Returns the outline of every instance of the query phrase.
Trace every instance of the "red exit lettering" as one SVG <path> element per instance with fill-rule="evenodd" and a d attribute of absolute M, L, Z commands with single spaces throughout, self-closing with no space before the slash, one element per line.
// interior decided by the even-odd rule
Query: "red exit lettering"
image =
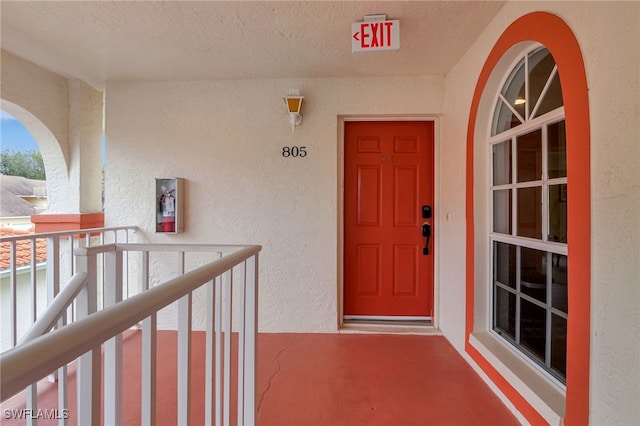
<path fill-rule="evenodd" d="M 361 48 L 388 47 L 392 46 L 391 28 L 393 24 L 390 20 L 385 22 L 362 22 L 360 28 Z"/>

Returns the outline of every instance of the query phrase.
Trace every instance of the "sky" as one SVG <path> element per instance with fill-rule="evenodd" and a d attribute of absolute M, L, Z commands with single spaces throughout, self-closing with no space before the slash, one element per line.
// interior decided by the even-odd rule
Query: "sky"
<path fill-rule="evenodd" d="M 32 136 L 20 121 L 4 111 L 0 110 L 0 150 L 13 149 L 17 151 L 30 151 L 32 150 L 39 151 L 39 147 Z"/>

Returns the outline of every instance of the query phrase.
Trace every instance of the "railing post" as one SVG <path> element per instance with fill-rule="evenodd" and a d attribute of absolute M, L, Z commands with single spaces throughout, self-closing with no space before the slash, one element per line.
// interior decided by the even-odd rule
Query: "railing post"
<path fill-rule="evenodd" d="M 157 346 L 156 341 L 157 315 L 154 313 L 142 321 L 142 335 L 141 396 L 141 426 L 150 426 L 156 424 L 156 352 Z M 142 288 L 143 292 L 149 289 L 149 251 L 144 251 L 142 259 Z"/>
<path fill-rule="evenodd" d="M 192 305 L 192 293 L 189 293 L 178 300 L 178 343 L 177 364 L 178 406 L 177 420 L 180 425 L 190 425 L 190 408 L 189 404 L 191 399 L 191 339 L 192 317 L 191 313 Z M 180 252 L 178 262 L 178 274 L 183 275 L 185 270 L 184 263 L 184 252 Z"/>
<path fill-rule="evenodd" d="M 11 241 L 10 246 L 10 263 L 11 267 L 10 276 L 10 346 L 12 349 L 17 343 L 17 287 L 16 261 L 17 243 L 16 241 Z"/>
<path fill-rule="evenodd" d="M 104 409 L 105 425 L 112 425 L 116 426 L 122 424 L 122 333 L 104 343 Z M 105 271 L 104 272 L 105 279 L 104 286 L 104 307 L 115 305 L 122 300 L 123 272 L 123 258 L 122 251 L 116 249 L 105 253 L 104 264 Z"/>
<path fill-rule="evenodd" d="M 237 313 L 238 333 L 237 356 L 238 361 L 237 368 L 237 425 L 244 425 L 244 419 L 244 362 L 245 356 L 244 347 L 246 327 L 246 315 L 245 311 L 246 295 L 246 269 L 247 265 L 245 260 L 239 269 L 240 274 L 236 278 L 237 285 L 233 284 L 239 292 L 238 297 L 240 301 Z"/>
<path fill-rule="evenodd" d="M 232 315 L 233 287 L 232 289 L 233 275 L 233 269 L 230 269 L 223 273 L 223 280 L 225 291 L 225 306 L 224 339 L 224 349 L 223 362 L 224 368 L 223 397 L 224 401 L 223 416 L 223 426 L 229 426 L 230 422 L 231 392 L 230 381 L 231 383 L 231 359 Z"/>
<path fill-rule="evenodd" d="M 215 404 L 214 397 L 214 374 L 215 342 L 214 338 L 215 332 L 215 280 L 206 284 L 206 314 L 205 337 L 205 398 L 204 402 L 205 406 L 205 424 L 210 425 L 214 424 L 214 408 Z"/>
<path fill-rule="evenodd" d="M 47 238 L 47 266 L 46 271 L 47 293 L 47 307 L 51 304 L 53 300 L 60 290 L 60 256 L 59 237 L 57 236 Z"/>
<path fill-rule="evenodd" d="M 77 425 L 100 425 L 101 393 L 101 357 L 100 348 L 96 347 L 78 358 L 77 365 Z M 82 289 L 77 299 L 77 319 L 80 320 L 96 312 L 97 308 L 97 260 L 95 254 L 87 254 L 87 249 L 82 249 L 77 257 L 77 270 L 88 274 L 88 285 Z"/>
<path fill-rule="evenodd" d="M 222 384 L 222 380 L 223 376 L 222 371 L 222 281 L 220 276 L 216 276 L 215 281 L 214 295 L 215 303 L 214 318 L 215 340 L 215 388 L 214 392 L 215 396 L 215 424 L 218 426 L 222 424 L 222 405 L 223 401 Z"/>
<path fill-rule="evenodd" d="M 246 260 L 245 297 L 245 312 L 246 318 L 245 322 L 244 347 L 244 424 L 249 425 L 256 425 L 256 402 L 257 392 L 256 379 L 257 353 L 258 315 L 258 277 L 259 273 L 258 260 L 258 252 L 255 255 Z"/>
<path fill-rule="evenodd" d="M 30 242 L 31 263 L 30 264 L 30 273 L 31 281 L 30 279 L 31 289 L 31 309 L 30 314 L 31 320 L 31 324 L 35 323 L 37 319 L 37 264 L 37 239 L 33 238 Z M 14 268 L 14 270 L 16 265 L 12 264 Z"/>
<path fill-rule="evenodd" d="M 46 271 L 47 293 L 47 307 L 51 304 L 53 300 L 60 290 L 60 236 L 47 237 L 47 266 Z M 67 366 L 65 365 L 57 369 L 57 372 L 49 376 L 49 381 L 58 381 L 58 407 L 66 409 L 68 404 L 67 371 Z M 61 327 L 67 324 L 63 316 L 58 322 L 57 327 Z M 63 416 L 59 421 L 59 426 L 65 426 L 68 420 Z"/>

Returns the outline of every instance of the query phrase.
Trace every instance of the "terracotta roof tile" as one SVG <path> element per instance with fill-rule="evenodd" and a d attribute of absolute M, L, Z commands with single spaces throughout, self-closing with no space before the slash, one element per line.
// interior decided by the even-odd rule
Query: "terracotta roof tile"
<path fill-rule="evenodd" d="M 16 246 L 16 267 L 31 265 L 31 245 L 30 240 L 26 239 L 24 240 L 18 240 Z M 0 270 L 5 270 L 10 268 L 10 242 L 2 242 L 0 245 Z M 46 239 L 42 238 L 36 239 L 36 263 L 40 263 L 46 261 L 47 246 Z M 24 235 L 33 234 L 33 232 L 13 229 L 9 228 L 0 228 L 0 236 L 4 237 L 7 236 Z"/>

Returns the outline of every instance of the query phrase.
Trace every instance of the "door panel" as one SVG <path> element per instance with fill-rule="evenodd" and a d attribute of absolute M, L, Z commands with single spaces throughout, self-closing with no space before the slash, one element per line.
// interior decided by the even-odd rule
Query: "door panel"
<path fill-rule="evenodd" d="M 433 284 L 433 255 L 423 255 L 424 239 L 421 232 L 423 222 L 432 223 L 432 219 L 422 219 L 421 210 L 423 205 L 433 206 L 433 122 L 345 122 L 345 161 L 344 220 L 345 224 L 344 245 L 344 315 L 396 316 L 432 316 Z"/>

